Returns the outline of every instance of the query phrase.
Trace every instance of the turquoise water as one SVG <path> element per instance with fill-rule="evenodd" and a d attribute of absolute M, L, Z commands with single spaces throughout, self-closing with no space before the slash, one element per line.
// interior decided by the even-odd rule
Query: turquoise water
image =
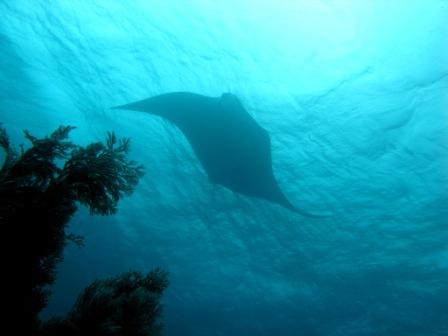
<path fill-rule="evenodd" d="M 171 284 L 164 298 L 165 335 L 448 335 L 448 30 L 448 1 L 429 0 L 423 1 L 254 1 L 88 1 L 0 0 L 0 120 L 16 143 L 23 142 L 22 128 L 42 137 L 62 123 L 78 126 L 71 138 L 82 145 L 102 139 L 109 130 L 132 138 L 132 157 L 145 165 L 146 173 L 133 196 L 122 201 L 115 217 L 92 217 L 82 209 L 72 221 L 71 231 L 85 236 L 85 248 L 68 247 L 45 317 L 67 312 L 81 289 L 94 280 L 134 269 L 146 271 L 157 265 L 169 269 Z M 271 134 L 274 174 L 290 202 L 310 212 L 332 213 L 332 217 L 316 219 L 301 217 L 277 205 L 237 194 L 210 182 L 183 134 L 170 124 L 148 114 L 110 109 L 110 107 L 173 91 L 187 91 L 215 97 L 229 91 L 238 97 L 252 117 Z"/>

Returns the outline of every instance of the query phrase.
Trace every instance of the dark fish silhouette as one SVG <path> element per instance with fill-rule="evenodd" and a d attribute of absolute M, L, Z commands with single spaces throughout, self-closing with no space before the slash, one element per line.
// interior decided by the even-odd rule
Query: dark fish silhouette
<path fill-rule="evenodd" d="M 246 111 L 236 96 L 226 93 L 219 97 L 211 97 L 185 92 L 178 92 L 160 95 L 125 105 L 114 107 L 114 109 L 126 109 L 146 112 L 163 117 L 177 126 L 184 134 L 190 143 L 196 155 L 203 166 L 211 182 L 219 184 L 241 194 L 264 199 L 271 201 L 299 214 L 310 217 L 322 217 L 307 213 L 294 207 L 283 194 L 274 177 L 272 167 L 270 138 L 268 132 L 260 126 Z"/>

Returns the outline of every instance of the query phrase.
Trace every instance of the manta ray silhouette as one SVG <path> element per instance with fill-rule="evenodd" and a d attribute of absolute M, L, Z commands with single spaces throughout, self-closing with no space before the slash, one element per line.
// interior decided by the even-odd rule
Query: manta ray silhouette
<path fill-rule="evenodd" d="M 197 157 L 203 166 L 211 182 L 221 185 L 241 194 L 264 199 L 278 204 L 292 211 L 308 217 L 322 217 L 310 214 L 293 206 L 284 195 L 275 179 L 272 167 L 270 138 L 268 132 L 258 124 L 248 113 L 235 95 L 226 93 L 219 97 L 209 97 L 187 92 L 174 92 L 160 95 L 132 103 L 112 108 L 141 111 L 156 115 L 170 121 L 180 129 L 189 141 Z"/>

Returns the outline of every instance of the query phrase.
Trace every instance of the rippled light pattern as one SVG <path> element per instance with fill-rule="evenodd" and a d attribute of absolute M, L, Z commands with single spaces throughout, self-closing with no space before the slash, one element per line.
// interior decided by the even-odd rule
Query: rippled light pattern
<path fill-rule="evenodd" d="M 45 135 L 62 123 L 78 126 L 72 140 L 84 144 L 103 139 L 108 129 L 132 138 L 132 155 L 146 166 L 146 173 L 134 195 L 121 203 L 118 215 L 108 218 L 91 217 L 83 210 L 71 221 L 72 232 L 86 236 L 84 249 L 69 246 L 45 317 L 66 312 L 81 289 L 92 281 L 133 269 L 147 271 L 157 265 L 170 270 L 171 284 L 165 297 L 165 335 L 203 336 L 392 335 L 448 335 L 448 16 L 448 2 L 443 0 L 340 0 L 145 1 L 4 0 L 0 2 L 0 118 L 15 143 L 23 142 L 22 129 L 28 129 L 35 135 Z M 113 106 L 172 91 L 188 91 L 216 97 L 227 91 L 237 95 L 249 112 L 271 135 L 274 172 L 280 185 L 291 202 L 311 212 L 332 213 L 331 218 L 303 218 L 276 205 L 236 194 L 210 183 L 183 134 L 166 121 L 143 113 L 108 109 Z"/>

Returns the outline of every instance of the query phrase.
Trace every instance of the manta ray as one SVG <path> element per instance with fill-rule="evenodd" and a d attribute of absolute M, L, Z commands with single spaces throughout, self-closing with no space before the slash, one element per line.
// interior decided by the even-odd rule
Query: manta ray
<path fill-rule="evenodd" d="M 276 203 L 292 211 L 308 217 L 320 217 L 301 210 L 292 205 L 281 190 L 274 176 L 272 166 L 270 137 L 267 131 L 256 122 L 244 108 L 236 96 L 227 92 L 218 97 L 210 97 L 198 94 L 186 92 L 175 92 L 160 95 L 128 104 L 115 107 L 112 109 L 122 109 L 146 112 L 164 118 L 179 128 L 188 140 L 194 152 L 212 183 L 218 184 L 240 194 L 263 199 Z"/>

